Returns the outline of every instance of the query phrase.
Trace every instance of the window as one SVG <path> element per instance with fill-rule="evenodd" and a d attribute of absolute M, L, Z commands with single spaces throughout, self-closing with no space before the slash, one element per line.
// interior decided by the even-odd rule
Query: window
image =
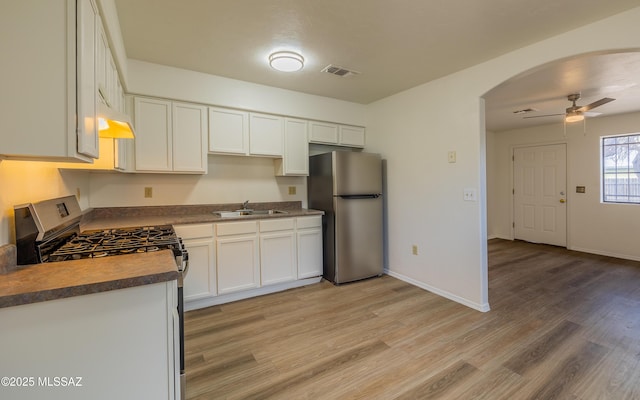
<path fill-rule="evenodd" d="M 640 203 L 640 133 L 629 135 L 602 137 L 602 154 L 601 158 L 602 172 L 602 200 L 605 202 L 628 203 Z"/>

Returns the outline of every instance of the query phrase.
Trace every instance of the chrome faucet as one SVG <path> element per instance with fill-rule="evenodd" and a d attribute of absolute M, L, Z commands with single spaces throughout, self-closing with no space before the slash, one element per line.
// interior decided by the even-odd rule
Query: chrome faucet
<path fill-rule="evenodd" d="M 248 209 L 249 200 L 246 200 L 246 201 L 242 203 L 242 209 L 244 210 Z"/>

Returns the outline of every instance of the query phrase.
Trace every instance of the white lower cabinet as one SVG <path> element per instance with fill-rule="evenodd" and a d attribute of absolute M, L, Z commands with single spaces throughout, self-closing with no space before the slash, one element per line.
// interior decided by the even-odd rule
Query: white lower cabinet
<path fill-rule="evenodd" d="M 292 217 L 285 219 L 278 219 L 264 220 L 260 221 L 260 259 L 261 285 L 267 285 L 296 280 L 297 279 L 296 256 L 296 246 L 295 221 Z"/>
<path fill-rule="evenodd" d="M 257 221 L 244 221 L 216 224 L 216 250 L 218 293 L 223 294 L 260 287 L 260 273 L 257 225 Z"/>
<path fill-rule="evenodd" d="M 177 288 L 176 280 L 4 308 L 0 308 L 0 338 L 0 353 L 4 359 L 0 364 L 0 376 L 22 379 L 23 386 L 7 386 L 0 389 L 2 399 L 38 399 L 59 400 L 82 399 L 102 400 L 125 399 L 157 399 L 168 400 L 179 399 L 179 386 Z M 54 377 L 64 377 L 69 385 L 54 385 Z"/>
<path fill-rule="evenodd" d="M 319 281 L 323 270 L 322 217 L 317 215 L 293 218 L 268 218 L 256 220 L 198 224 L 175 225 L 174 229 L 185 245 L 189 254 L 189 270 L 184 281 L 184 298 L 187 311 L 300 286 Z"/>
<path fill-rule="evenodd" d="M 189 259 L 189 268 L 186 276 L 184 280 L 184 300 L 187 302 L 215 296 L 217 295 L 217 281 L 215 251 L 215 242 L 213 234 L 213 224 L 207 224 L 179 225 L 174 226 L 177 235 L 182 238 L 188 253 Z"/>
<path fill-rule="evenodd" d="M 323 273 L 323 249 L 322 226 L 322 216 L 310 216 L 308 217 L 297 217 L 297 275 L 299 279 L 321 276 Z"/>

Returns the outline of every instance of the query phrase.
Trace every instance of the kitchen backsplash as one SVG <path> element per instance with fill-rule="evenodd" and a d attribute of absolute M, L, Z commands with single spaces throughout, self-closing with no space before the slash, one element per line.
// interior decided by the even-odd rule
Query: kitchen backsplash
<path fill-rule="evenodd" d="M 306 208 L 306 177 L 275 177 L 273 159 L 235 156 L 208 156 L 208 175 L 141 174 L 92 172 L 69 170 L 59 170 L 54 163 L 0 160 L 0 204 L 3 210 L 0 222 L 0 244 L 14 243 L 13 205 L 73 194 L 79 197 L 81 209 L 108 207 L 183 205 L 239 203 L 248 200 L 253 203 L 266 202 L 298 201 Z M 151 188 L 152 198 L 145 197 L 145 188 Z M 292 186 L 297 194 L 289 195 Z"/>

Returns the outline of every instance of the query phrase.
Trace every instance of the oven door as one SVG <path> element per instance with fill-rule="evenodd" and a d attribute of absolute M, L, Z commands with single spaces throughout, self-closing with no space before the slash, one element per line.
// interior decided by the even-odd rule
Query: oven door
<path fill-rule="evenodd" d="M 178 323 L 179 327 L 179 371 L 180 395 L 178 399 L 182 400 L 186 399 L 186 386 L 185 363 L 184 335 L 184 310 L 183 287 L 181 283 L 177 288 L 178 294 L 178 305 L 177 310 L 179 319 Z"/>

